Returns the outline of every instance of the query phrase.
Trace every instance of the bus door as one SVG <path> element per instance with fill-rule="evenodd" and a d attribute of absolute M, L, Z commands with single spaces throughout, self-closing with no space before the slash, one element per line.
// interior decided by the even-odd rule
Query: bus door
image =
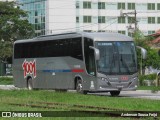
<path fill-rule="evenodd" d="M 95 84 L 94 77 L 92 76 L 96 76 L 96 66 L 95 61 L 94 50 L 89 47 L 92 46 L 93 46 L 93 40 L 88 38 L 84 38 L 84 54 L 85 60 L 86 70 L 89 75 L 87 79 L 87 83 L 89 83 L 85 85 L 87 86 L 83 85 L 84 88 L 87 87 L 87 89 L 91 87 L 91 83 L 93 88 L 95 86 L 92 84 Z"/>

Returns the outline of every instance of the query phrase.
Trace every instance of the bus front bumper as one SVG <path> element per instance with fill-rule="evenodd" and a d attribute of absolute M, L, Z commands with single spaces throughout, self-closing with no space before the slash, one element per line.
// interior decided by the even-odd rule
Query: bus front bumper
<path fill-rule="evenodd" d="M 102 92 L 109 91 L 135 91 L 137 88 L 137 81 L 139 80 L 131 80 L 133 81 L 123 82 L 110 82 L 100 81 L 97 87 L 97 89 L 92 89 L 89 91 L 98 91 L 96 92 L 100 91 Z"/>

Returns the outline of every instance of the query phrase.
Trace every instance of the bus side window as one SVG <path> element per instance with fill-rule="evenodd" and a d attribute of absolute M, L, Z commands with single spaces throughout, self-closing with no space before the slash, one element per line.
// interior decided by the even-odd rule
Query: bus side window
<path fill-rule="evenodd" d="M 89 46 L 93 46 L 93 40 L 86 38 L 84 38 L 84 51 L 85 61 L 87 73 L 94 76 L 97 75 L 94 73 L 96 73 L 95 58 L 94 54 L 94 50 L 89 48 Z"/>

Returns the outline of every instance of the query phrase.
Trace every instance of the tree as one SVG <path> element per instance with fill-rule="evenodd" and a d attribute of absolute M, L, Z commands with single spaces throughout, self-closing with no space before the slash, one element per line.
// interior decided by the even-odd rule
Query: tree
<path fill-rule="evenodd" d="M 143 60 L 142 65 L 143 71 L 145 68 L 146 67 L 153 66 L 151 67 L 158 69 L 156 68 L 160 69 L 160 56 L 158 54 L 158 50 L 151 48 L 150 43 L 150 42 L 152 39 L 152 38 L 147 36 L 147 37 L 144 36 L 141 31 L 137 30 L 134 34 L 134 39 L 137 46 L 140 46 L 146 49 L 147 51 L 147 59 L 145 60 Z M 140 50 L 137 49 L 138 57 L 138 68 L 140 68 L 141 62 L 141 57 Z"/>
<path fill-rule="evenodd" d="M 22 10 L 18 7 L 15 6 L 17 6 L 16 2 L 0 2 L 0 36 L 0 61 L 6 61 L 8 57 L 11 57 L 12 55 L 12 47 L 15 40 L 20 39 L 26 39 L 32 37 L 34 32 L 33 33 L 33 28 L 31 24 L 28 22 L 27 17 L 28 17 L 27 12 L 26 12 Z"/>

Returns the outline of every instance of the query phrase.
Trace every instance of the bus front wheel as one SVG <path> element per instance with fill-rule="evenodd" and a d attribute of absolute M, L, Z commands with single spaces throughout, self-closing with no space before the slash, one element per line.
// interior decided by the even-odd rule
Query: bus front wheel
<path fill-rule="evenodd" d="M 83 90 L 82 81 L 81 79 L 78 79 L 76 83 L 76 91 L 79 93 L 83 94 L 87 94 L 88 92 L 89 91 Z"/>
<path fill-rule="evenodd" d="M 32 79 L 30 77 L 27 82 L 27 86 L 28 90 L 33 90 L 33 86 Z"/>
<path fill-rule="evenodd" d="M 120 93 L 120 91 L 110 91 L 111 96 L 118 96 Z"/>

